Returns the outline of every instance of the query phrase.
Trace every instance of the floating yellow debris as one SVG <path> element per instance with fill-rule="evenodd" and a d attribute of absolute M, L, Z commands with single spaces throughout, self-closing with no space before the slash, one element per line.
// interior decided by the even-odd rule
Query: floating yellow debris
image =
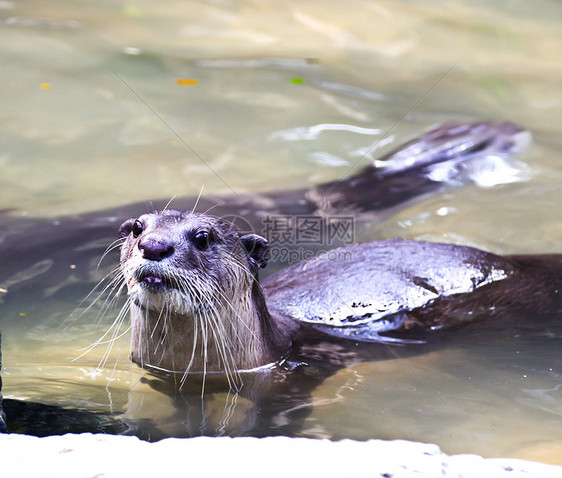
<path fill-rule="evenodd" d="M 51 84 L 49 83 L 41 83 L 40 85 L 40 89 L 43 90 L 49 90 L 51 88 Z"/>
<path fill-rule="evenodd" d="M 176 79 L 176 84 L 182 86 L 187 85 L 191 85 L 191 86 L 200 84 L 199 83 L 199 80 L 190 78 L 179 78 L 181 79 Z"/>

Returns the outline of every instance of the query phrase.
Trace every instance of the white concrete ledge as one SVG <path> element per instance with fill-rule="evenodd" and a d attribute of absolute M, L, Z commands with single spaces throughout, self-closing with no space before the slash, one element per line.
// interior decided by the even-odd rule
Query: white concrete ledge
<path fill-rule="evenodd" d="M 88 434 L 56 436 L 41 438 L 12 434 L 0 436 L 0 475 L 12 478 L 47 477 L 70 478 L 190 476 L 194 475 L 234 477 L 323 477 L 373 477 L 396 478 L 413 476 L 420 477 L 455 477 L 472 478 L 504 477 L 519 478 L 541 477 L 549 478 L 562 477 L 562 467 L 514 459 L 485 459 L 476 455 L 462 455 L 446 456 L 436 445 L 402 441 L 371 440 L 366 442 L 347 440 L 336 442 L 299 438 L 214 438 L 168 439 L 155 443 L 144 442 L 134 437 Z"/>

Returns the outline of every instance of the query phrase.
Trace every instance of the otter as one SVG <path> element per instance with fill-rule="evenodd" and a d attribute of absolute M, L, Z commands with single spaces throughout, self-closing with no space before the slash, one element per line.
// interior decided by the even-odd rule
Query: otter
<path fill-rule="evenodd" d="M 269 245 L 266 239 L 256 234 L 241 232 L 232 224 L 220 218 L 190 211 L 164 210 L 129 219 L 120 227 L 121 247 L 121 273 L 128 290 L 132 336 L 132 361 L 150 369 L 183 374 L 182 384 L 189 374 L 223 373 L 230 383 L 237 373 L 278 363 L 295 349 L 324 335 L 343 340 L 383 343 L 421 341 L 425 334 L 446 330 L 479 320 L 498 320 L 526 310 L 555 310 L 561 308 L 562 255 L 503 257 L 466 246 L 399 240 L 362 243 L 336 249 L 283 269 L 260 284 L 258 271 L 267 265 Z"/>

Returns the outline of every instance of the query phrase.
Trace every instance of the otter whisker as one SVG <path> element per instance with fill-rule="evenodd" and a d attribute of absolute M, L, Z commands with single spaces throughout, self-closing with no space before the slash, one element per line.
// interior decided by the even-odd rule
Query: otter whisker
<path fill-rule="evenodd" d="M 195 356 L 199 338 L 200 324 L 200 319 L 198 315 L 195 315 L 193 323 L 194 327 L 193 334 L 193 339 L 192 350 L 190 358 L 181 381 L 181 386 L 184 383 L 193 364 Z"/>
<path fill-rule="evenodd" d="M 110 341 L 106 342 L 109 344 L 97 368 L 103 368 L 108 360 L 114 345 L 117 340 L 123 337 L 128 334 L 131 328 L 130 326 L 123 332 L 119 335 L 115 335 L 120 327 L 124 320 L 122 319 Z"/>
<path fill-rule="evenodd" d="M 169 312 L 167 307 L 163 307 L 160 311 L 156 322 L 153 327 L 150 337 L 152 339 L 156 333 L 158 329 L 159 324 L 163 317 L 167 317 L 167 316 Z M 166 326 L 165 324 L 163 328 L 163 333 L 162 335 L 163 337 L 166 331 Z M 166 322 L 166 318 L 164 318 L 164 322 Z"/>
<path fill-rule="evenodd" d="M 198 343 L 199 329 L 199 318 L 195 317 L 194 323 L 193 338 L 193 342 L 191 354 L 189 361 L 185 369 L 182 377 L 180 381 L 180 386 L 184 387 L 183 386 L 188 377 L 188 375 L 194 362 L 194 360 Z"/>
<path fill-rule="evenodd" d="M 203 320 L 201 321 L 202 329 L 203 337 L 202 335 L 204 353 L 203 356 L 203 378 L 201 396 L 205 395 L 204 394 L 206 379 L 207 368 L 208 356 L 208 341 L 207 328 L 208 324 L 207 317 L 206 313 L 200 316 Z"/>
<path fill-rule="evenodd" d="M 120 347 L 118 356 L 117 357 L 114 363 L 114 364 L 111 375 L 106 386 L 106 389 L 109 393 L 109 385 L 111 381 L 113 381 L 115 374 L 117 370 L 117 366 L 120 360 L 123 350 L 124 344 L 125 346 L 125 341 L 122 341 L 121 347 Z M 127 333 L 130 331 L 131 327 L 130 325 L 125 332 Z M 111 405 L 111 409 L 113 412 L 113 405 L 111 401 L 110 400 Z"/>
<path fill-rule="evenodd" d="M 211 327 L 211 333 L 213 334 L 214 344 L 218 355 L 223 365 L 225 376 L 230 387 L 235 387 L 234 380 L 234 375 L 237 375 L 237 371 L 235 365 L 234 358 L 231 353 L 231 349 L 224 346 L 227 338 L 225 334 L 224 328 L 219 326 L 220 327 Z M 218 325 L 217 317 L 211 316 L 211 320 L 215 326 Z"/>
<path fill-rule="evenodd" d="M 225 202 L 223 201 L 217 201 L 215 204 L 207 208 L 203 213 L 204 215 L 208 214 L 214 209 L 225 204 Z"/>
<path fill-rule="evenodd" d="M 229 341 L 224 333 L 224 329 L 220 320 L 220 313 L 212 303 L 209 311 L 208 309 L 205 314 L 205 319 L 207 326 L 210 326 L 210 330 L 213 337 L 213 346 L 218 357 L 222 362 L 228 377 L 229 377 L 230 367 L 230 363 L 227 358 L 226 353 L 226 345 Z"/>
<path fill-rule="evenodd" d="M 101 264 L 105 257 L 112 251 L 118 248 L 120 248 L 124 241 L 124 238 L 119 238 L 114 241 L 107 247 L 102 255 L 99 260 L 97 264 L 96 270 L 99 270 Z"/>
<path fill-rule="evenodd" d="M 231 352 L 232 348 L 226 346 L 230 341 L 227 334 L 226 334 L 223 326 L 217 313 L 215 313 L 210 318 L 213 323 L 211 329 L 213 335 L 215 347 L 219 356 L 222 360 L 226 377 L 229 385 L 232 385 L 232 374 L 236 368 L 232 354 L 227 352 Z"/>
<path fill-rule="evenodd" d="M 86 352 L 79 357 L 78 358 L 82 357 L 83 355 L 99 345 L 105 344 L 110 342 L 112 340 L 106 341 L 103 340 L 109 335 L 112 330 L 119 326 L 129 312 L 130 305 L 128 302 L 121 310 L 113 322 L 104 334 L 94 342 L 88 346 L 80 350 L 86 349 Z"/>
<path fill-rule="evenodd" d="M 166 204 L 163 209 L 162 212 L 165 212 L 176 197 L 176 195 L 174 195 Z"/>
<path fill-rule="evenodd" d="M 223 358 L 223 362 L 227 373 L 232 371 L 236 372 L 238 368 L 234 356 L 233 351 L 237 349 L 236 345 L 245 346 L 240 341 L 233 343 L 218 315 L 214 317 L 215 327 L 212 332 L 217 333 L 221 335 L 215 343 L 218 344 L 219 351 Z"/>
<path fill-rule="evenodd" d="M 249 326 L 243 319 L 237 309 L 227 298 L 222 292 L 217 290 L 216 293 L 217 295 L 225 300 L 226 305 L 230 308 L 232 312 L 238 320 L 238 323 L 243 327 L 251 334 L 253 338 L 257 338 L 255 331 L 251 328 Z M 242 343 L 240 332 L 238 329 L 234 329 L 235 336 L 238 340 L 238 342 Z"/>
<path fill-rule="evenodd" d="M 205 185 L 202 185 L 193 207 L 191 211 L 191 213 L 192 215 L 195 211 L 197 207 L 202 196 Z"/>
<path fill-rule="evenodd" d="M 108 290 L 113 289 L 120 280 L 124 278 L 120 270 L 116 268 L 101 279 L 75 309 L 75 312 L 87 302 L 89 302 L 88 306 L 84 309 L 76 317 L 75 313 L 71 314 L 61 325 L 62 330 L 65 330 L 82 318 L 87 313 L 97 304 L 101 297 L 105 295 Z M 98 315 L 98 321 L 105 313 L 106 309 L 105 305 L 107 298 L 100 308 L 100 312 Z M 97 296 L 93 299 L 90 298 L 97 292 Z M 102 285 L 103 289 L 99 290 Z"/>
<path fill-rule="evenodd" d="M 130 304 L 129 300 L 121 310 L 116 318 L 106 332 L 99 338 L 94 342 L 88 346 L 80 350 L 84 350 L 84 352 L 80 355 L 71 361 L 76 361 L 84 356 L 96 347 L 100 345 L 110 344 L 110 345 L 114 342 L 114 338 L 116 333 L 130 311 Z M 111 333 L 113 334 L 111 338 L 107 341 L 103 340 Z"/>
<path fill-rule="evenodd" d="M 119 298 L 123 289 L 126 285 L 123 276 L 116 276 L 107 287 L 104 288 L 104 289 L 91 305 L 87 308 L 85 312 L 88 310 L 108 291 L 113 292 L 108 294 L 101 305 L 96 321 L 100 324 L 107 311 L 112 308 Z"/>

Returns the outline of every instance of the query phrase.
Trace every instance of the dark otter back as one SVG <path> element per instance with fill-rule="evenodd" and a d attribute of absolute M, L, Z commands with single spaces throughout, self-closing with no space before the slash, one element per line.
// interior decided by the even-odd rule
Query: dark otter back
<path fill-rule="evenodd" d="M 398 240 L 391 240 L 357 245 L 328 252 L 315 259 L 294 265 L 265 280 L 263 286 L 272 316 L 295 319 L 306 328 L 312 328 L 333 336 L 363 341 L 393 341 L 386 333 L 402 332 L 412 337 L 411 331 L 429 331 L 457 326 L 487 316 L 496 316 L 508 306 L 520 310 L 524 306 L 543 307 L 558 293 L 552 278 L 559 277 L 562 268 L 552 264 L 552 259 L 534 259 L 530 256 L 517 256 L 506 258 L 472 248 L 454 245 Z M 545 272 L 545 264 L 550 264 L 549 272 Z"/>

